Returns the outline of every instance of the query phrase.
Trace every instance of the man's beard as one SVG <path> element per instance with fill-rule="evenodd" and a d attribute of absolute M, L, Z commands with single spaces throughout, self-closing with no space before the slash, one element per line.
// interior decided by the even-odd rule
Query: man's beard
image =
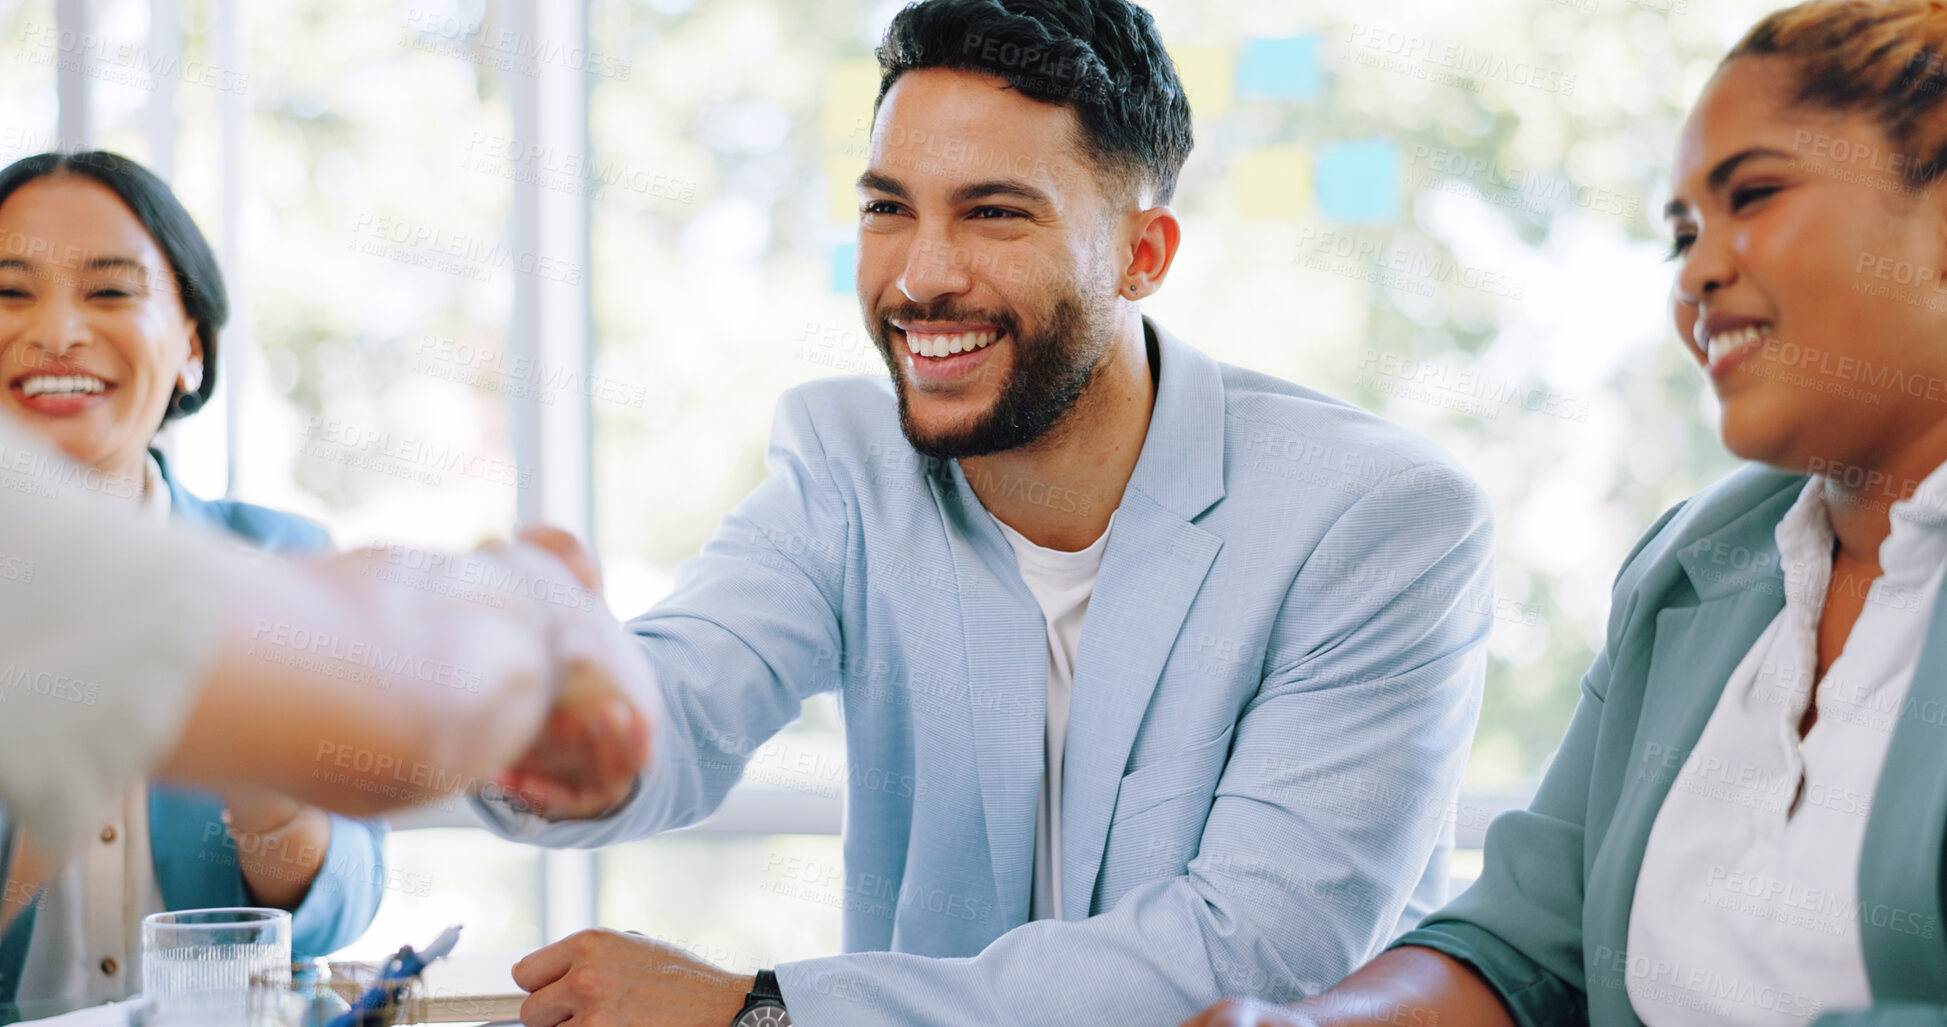
<path fill-rule="evenodd" d="M 1043 440 L 1057 427 L 1087 391 L 1105 349 L 1105 316 L 1092 317 L 1073 292 L 1056 300 L 1036 335 L 1023 335 L 1018 319 L 1009 312 L 984 312 L 943 305 L 928 307 L 905 305 L 889 308 L 867 322 L 895 383 L 902 431 L 916 452 L 940 460 L 975 457 L 1024 448 Z M 909 397 L 911 387 L 904 372 L 905 345 L 899 344 L 896 353 L 894 320 L 910 323 L 930 321 L 993 324 L 1013 346 L 1013 360 L 992 407 L 975 422 L 953 429 L 923 435 L 910 417 Z"/>

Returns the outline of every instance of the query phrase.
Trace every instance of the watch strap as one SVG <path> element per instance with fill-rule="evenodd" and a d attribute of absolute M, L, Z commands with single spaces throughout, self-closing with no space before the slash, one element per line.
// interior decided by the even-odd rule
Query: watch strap
<path fill-rule="evenodd" d="M 747 995 L 743 1006 L 732 1022 L 732 1027 L 750 1023 L 787 1025 L 791 1022 L 774 972 L 767 969 L 756 972 L 752 989 Z M 775 1016 L 766 1015 L 766 1011 L 775 1012 Z"/>

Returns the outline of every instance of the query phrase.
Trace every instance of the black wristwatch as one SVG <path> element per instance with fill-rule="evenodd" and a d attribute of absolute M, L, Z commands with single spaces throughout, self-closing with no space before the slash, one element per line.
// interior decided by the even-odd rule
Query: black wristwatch
<path fill-rule="evenodd" d="M 748 994 L 744 1005 L 729 1027 L 790 1027 L 792 1021 L 786 1009 L 776 976 L 771 970 L 759 970 L 756 974 L 753 988 Z"/>

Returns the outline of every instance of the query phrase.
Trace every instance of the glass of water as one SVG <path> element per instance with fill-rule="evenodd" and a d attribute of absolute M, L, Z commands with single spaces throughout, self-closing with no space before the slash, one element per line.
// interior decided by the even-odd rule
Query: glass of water
<path fill-rule="evenodd" d="M 252 1024 L 276 1006 L 265 998 L 288 988 L 291 957 L 291 916 L 285 910 L 239 907 L 165 912 L 145 916 L 142 928 L 142 975 L 144 996 L 155 1001 L 151 1023 L 159 1027 L 222 1024 Z"/>

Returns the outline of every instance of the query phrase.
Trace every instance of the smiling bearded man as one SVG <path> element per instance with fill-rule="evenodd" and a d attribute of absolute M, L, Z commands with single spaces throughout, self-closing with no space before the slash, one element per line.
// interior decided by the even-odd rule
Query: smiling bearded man
<path fill-rule="evenodd" d="M 667 695 L 650 767 L 629 803 L 561 823 L 482 803 L 487 823 L 505 835 L 551 845 L 604 845 L 693 824 L 715 810 L 755 753 L 815 692 L 837 692 L 848 744 L 843 868 L 810 897 L 842 907 L 844 954 L 735 974 L 641 936 L 589 930 L 533 953 L 516 968 L 527 1023 L 903 1025 L 1172 1022 L 1228 992 L 1310 993 L 1336 980 L 1443 899 L 1451 839 L 1448 818 L 1476 720 L 1491 607 L 1489 510 L 1478 490 L 1440 449 L 1354 406 L 1264 375 L 1217 363 L 1144 318 L 1138 305 L 1164 285 L 1182 233 L 1168 202 L 1191 145 L 1189 105 L 1149 15 L 1123 0 L 926 0 L 897 14 L 879 52 L 883 75 L 860 202 L 857 284 L 863 315 L 892 375 L 819 381 L 787 393 L 777 409 L 766 481 L 727 518 L 668 598 L 631 624 Z M 799 892 L 776 866 L 765 890 Z"/>

